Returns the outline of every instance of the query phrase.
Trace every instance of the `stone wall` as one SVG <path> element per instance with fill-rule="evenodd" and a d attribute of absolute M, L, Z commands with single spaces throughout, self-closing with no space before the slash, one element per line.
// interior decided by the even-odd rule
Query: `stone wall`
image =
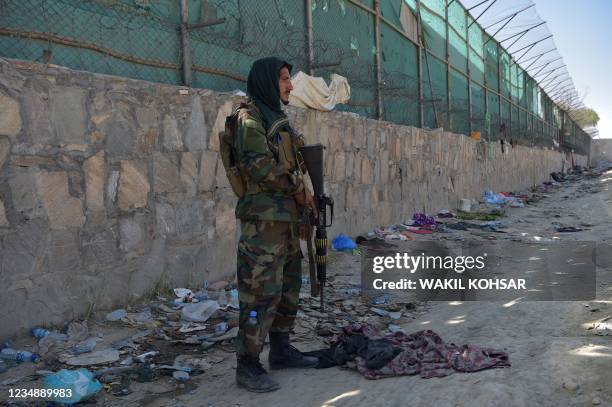
<path fill-rule="evenodd" d="M 16 61 L 0 59 L 0 283 L 4 290 L 0 300 L 0 339 L 37 324 L 59 324 L 93 310 L 121 306 L 158 290 L 180 286 L 199 287 L 203 281 L 233 277 L 237 228 L 234 213 L 235 199 L 228 184 L 218 154 L 218 135 L 231 108 L 241 98 L 205 90 L 187 89 Z M 291 108 L 288 114 L 310 142 L 322 142 L 326 147 L 326 189 L 336 202 L 334 224 L 329 236 L 342 232 L 354 234 L 408 218 L 412 212 L 455 208 L 460 198 L 479 198 L 483 189 L 512 190 L 547 180 L 549 172 L 561 170 L 564 157 L 555 151 L 517 147 L 502 155 L 499 144 L 478 143 L 463 136 L 390 124 L 343 113 L 324 113 Z"/>
<path fill-rule="evenodd" d="M 612 139 L 596 139 L 591 141 L 591 151 L 590 158 L 591 164 L 595 164 L 601 160 L 606 160 L 612 162 Z"/>

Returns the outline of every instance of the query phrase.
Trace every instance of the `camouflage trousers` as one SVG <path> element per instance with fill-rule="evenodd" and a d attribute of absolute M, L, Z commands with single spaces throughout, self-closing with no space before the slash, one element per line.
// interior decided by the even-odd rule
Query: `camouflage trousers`
<path fill-rule="evenodd" d="M 239 322 L 238 355 L 258 356 L 261 352 L 268 332 L 291 332 L 298 309 L 299 293 L 301 286 L 301 266 L 302 254 L 300 249 L 297 223 L 273 221 L 249 221 L 241 220 L 241 235 L 238 246 L 237 261 L 237 275 L 240 311 Z M 250 311 L 256 311 L 257 315 L 255 325 L 249 321 Z"/>

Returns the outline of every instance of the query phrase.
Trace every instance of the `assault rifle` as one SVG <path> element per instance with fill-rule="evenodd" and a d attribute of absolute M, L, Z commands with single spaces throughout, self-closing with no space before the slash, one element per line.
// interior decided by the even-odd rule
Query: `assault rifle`
<path fill-rule="evenodd" d="M 332 226 L 334 204 L 333 199 L 325 194 L 324 190 L 323 173 L 323 151 L 324 147 L 320 144 L 314 144 L 300 147 L 301 156 L 311 179 L 314 191 L 314 199 L 318 212 L 318 216 L 311 215 L 309 220 L 311 225 L 316 227 L 315 237 L 316 257 L 316 282 L 314 278 L 312 252 L 312 241 L 308 238 L 309 252 L 309 261 L 311 269 L 311 294 L 316 296 L 318 290 L 320 297 L 320 311 L 324 312 L 324 289 L 326 278 L 326 270 L 328 241 L 326 228 Z M 329 224 L 328 221 L 328 206 L 330 210 Z"/>

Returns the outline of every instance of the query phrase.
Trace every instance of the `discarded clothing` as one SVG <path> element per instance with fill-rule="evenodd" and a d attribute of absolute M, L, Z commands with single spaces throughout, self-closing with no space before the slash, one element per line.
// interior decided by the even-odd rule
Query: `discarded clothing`
<path fill-rule="evenodd" d="M 413 230 L 409 230 L 410 233 L 419 234 L 423 235 L 426 234 L 431 234 L 434 232 L 430 229 L 415 229 Z"/>
<path fill-rule="evenodd" d="M 399 332 L 389 335 L 384 335 L 377 329 L 367 325 L 355 324 L 343 328 L 343 333 L 335 336 L 331 339 L 332 346 L 328 349 L 305 353 L 311 356 L 319 357 L 318 369 L 342 365 L 358 370 L 367 379 L 377 379 L 395 376 L 419 374 L 422 378 L 443 377 L 456 372 L 475 372 L 489 368 L 510 367 L 509 356 L 505 351 L 466 345 L 459 346 L 444 342 L 441 337 L 431 330 L 424 330 L 409 335 Z"/>
<path fill-rule="evenodd" d="M 558 227 L 556 230 L 559 232 L 566 232 L 564 233 L 571 232 L 576 232 L 583 231 L 583 229 L 582 228 L 578 228 L 571 226 L 565 226 L 563 227 Z"/>
<path fill-rule="evenodd" d="M 436 223 L 435 219 L 431 216 L 426 215 L 428 214 L 422 213 L 416 213 L 412 215 L 413 224 L 416 225 L 420 226 L 431 225 L 435 225 Z"/>

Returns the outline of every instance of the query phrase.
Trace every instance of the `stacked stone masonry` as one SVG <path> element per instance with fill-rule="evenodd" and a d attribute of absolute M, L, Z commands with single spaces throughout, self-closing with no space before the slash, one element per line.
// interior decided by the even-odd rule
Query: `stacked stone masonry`
<path fill-rule="evenodd" d="M 234 216 L 235 199 L 227 181 L 219 156 L 218 134 L 223 128 L 225 118 L 242 98 L 206 90 L 189 89 L 69 70 L 61 67 L 0 59 L 0 283 L 4 290 L 0 300 L 0 339 L 39 324 L 60 324 L 94 310 L 123 306 L 160 289 L 182 286 L 197 287 L 204 282 L 234 277 L 235 269 L 235 250 L 239 228 Z M 325 177 L 327 191 L 336 201 L 334 224 L 329 235 L 345 232 L 352 235 L 409 218 L 413 212 L 456 208 L 459 198 L 479 198 L 486 187 L 500 192 L 521 188 L 547 180 L 549 172 L 567 168 L 566 158 L 558 152 L 517 146 L 503 155 L 498 144 L 479 143 L 461 135 L 378 122 L 350 114 L 289 108 L 287 112 L 298 130 L 304 133 L 308 142 L 320 142 L 326 147 Z"/>

